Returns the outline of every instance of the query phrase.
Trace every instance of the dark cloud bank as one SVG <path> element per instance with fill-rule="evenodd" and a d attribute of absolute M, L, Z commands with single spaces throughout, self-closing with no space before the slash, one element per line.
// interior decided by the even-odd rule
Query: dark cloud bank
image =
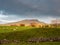
<path fill-rule="evenodd" d="M 59 17 L 60 15 L 60 0 L 0 0 L 0 10 L 4 10 L 8 13 L 13 14 L 17 14 L 25 16 L 23 15 L 26 14 L 31 14 L 29 13 L 33 14 L 37 14 L 38 16 L 42 14 L 43 14 L 43 16 L 49 15 L 50 16 L 55 16 Z"/>
<path fill-rule="evenodd" d="M 60 16 L 60 0 L 0 0 L 0 11 L 5 11 L 4 15 L 10 15 L 10 14 L 22 17 L 39 17 L 37 18 L 44 17 L 48 17 L 46 16 L 50 17 L 50 16 L 55 18 L 59 18 Z"/>

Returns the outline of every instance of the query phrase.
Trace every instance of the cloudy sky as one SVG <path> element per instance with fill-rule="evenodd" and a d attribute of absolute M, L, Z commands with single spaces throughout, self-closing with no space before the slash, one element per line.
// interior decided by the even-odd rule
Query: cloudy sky
<path fill-rule="evenodd" d="M 25 19 L 37 19 L 41 21 L 47 22 L 47 23 L 51 21 L 53 19 L 59 18 L 58 19 L 60 18 L 60 0 L 0 0 L 0 23 L 5 23 L 17 21 Z"/>

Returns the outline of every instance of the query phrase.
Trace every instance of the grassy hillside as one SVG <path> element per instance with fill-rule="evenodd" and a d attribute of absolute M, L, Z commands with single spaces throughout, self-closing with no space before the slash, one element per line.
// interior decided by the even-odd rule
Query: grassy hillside
<path fill-rule="evenodd" d="M 0 40 L 6 39 L 9 40 L 15 40 L 24 41 L 24 42 L 28 40 L 28 39 L 41 38 L 56 38 L 54 37 L 59 38 L 60 38 L 60 28 L 38 28 L 26 27 L 18 27 L 14 26 L 10 27 L 4 26 L 6 27 L 1 26 L 0 29 Z M 40 45 L 42 45 L 45 43 L 42 44 Z M 48 45 L 50 44 L 48 44 L 46 43 Z M 51 44 L 53 44 L 52 42 Z M 60 44 L 60 43 L 59 42 L 59 44 Z"/>
<path fill-rule="evenodd" d="M 1 29 L 0 32 L 0 39 L 3 38 L 12 39 L 25 40 L 29 38 L 33 38 L 46 37 L 60 37 L 60 28 L 34 28 L 22 27 L 17 27 L 19 28 L 15 30 L 13 29 L 9 29 L 12 27 L 8 27 L 8 29 Z"/>

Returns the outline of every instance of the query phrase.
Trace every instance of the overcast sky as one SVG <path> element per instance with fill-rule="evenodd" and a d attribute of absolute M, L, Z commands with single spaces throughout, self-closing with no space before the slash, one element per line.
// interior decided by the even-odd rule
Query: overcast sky
<path fill-rule="evenodd" d="M 58 19 L 60 18 L 60 0 L 0 0 L 0 23 L 4 23 L 17 21 L 25 19 L 37 19 L 41 21 L 47 22 L 47 23 L 51 21 L 53 19 L 59 18 Z"/>

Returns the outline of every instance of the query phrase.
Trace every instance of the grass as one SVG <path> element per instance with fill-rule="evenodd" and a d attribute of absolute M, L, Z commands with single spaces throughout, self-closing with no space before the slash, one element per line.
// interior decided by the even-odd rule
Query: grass
<path fill-rule="evenodd" d="M 38 28 L 26 27 L 17 27 L 17 29 L 16 26 L 0 26 L 0 40 L 4 39 L 13 40 L 17 40 L 24 41 L 24 43 L 18 43 L 18 44 L 19 45 L 60 45 L 60 42 L 46 42 L 36 43 L 28 44 L 30 43 L 25 43 L 25 41 L 31 38 L 38 38 L 42 37 L 47 38 L 54 37 L 52 38 L 56 37 L 60 37 L 60 28 Z M 17 45 L 17 44 L 11 43 L 9 45 Z M 1 44 L 3 45 L 7 45 L 9 44 Z M 16 29 L 17 30 L 13 30 L 15 29 L 15 27 Z"/>

